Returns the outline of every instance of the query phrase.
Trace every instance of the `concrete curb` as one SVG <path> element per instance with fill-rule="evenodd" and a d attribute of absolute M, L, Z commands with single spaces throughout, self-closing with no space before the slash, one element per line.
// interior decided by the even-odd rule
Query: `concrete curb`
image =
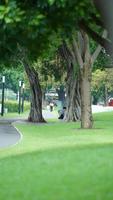
<path fill-rule="evenodd" d="M 10 140 L 9 144 L 7 141 L 5 145 L 5 142 L 3 147 L 1 144 L 0 149 L 1 150 L 12 148 L 20 143 L 23 137 L 22 133 L 18 130 L 14 124 L 16 121 L 14 122 L 10 123 L 12 122 L 8 122 L 5 124 L 4 122 L 3 125 L 2 129 L 5 125 L 6 126 L 7 123 L 7 126 L 9 126 L 8 129 L 10 126 L 11 124 L 11 126 L 13 129 L 12 128 L 12 133 L 11 137 L 13 137 L 13 131 L 15 131 L 14 134 L 15 134 L 13 140 L 14 138 L 14 144 L 12 139 L 12 144 Z M 5 132 L 7 129 L 5 126 L 6 130 L 1 134 L 2 136 L 0 137 L 4 140 L 1 142 L 4 142 L 6 136 L 6 140 L 7 138 L 7 136 L 8 132 L 9 131 Z M 11 136 L 8 136 L 8 140 L 10 137 Z M 6 134 L 5 137 L 4 138 L 4 134 Z M 17 138 L 15 137 L 16 135 L 17 133 Z M 10 135 L 10 131 L 11 131 L 10 129 L 9 133 Z"/>

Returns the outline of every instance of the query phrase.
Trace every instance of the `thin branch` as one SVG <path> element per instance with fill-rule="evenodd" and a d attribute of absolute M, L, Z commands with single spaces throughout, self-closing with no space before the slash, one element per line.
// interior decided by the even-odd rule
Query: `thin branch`
<path fill-rule="evenodd" d="M 107 53 L 111 55 L 112 55 L 112 51 L 113 53 L 112 48 L 113 50 L 112 43 L 111 42 L 104 38 L 101 37 L 103 36 L 101 36 L 90 28 L 84 20 L 82 20 L 79 24 L 80 28 L 82 29 L 86 32 L 98 43 L 103 47 L 105 48 Z"/>
<path fill-rule="evenodd" d="M 100 45 L 98 45 L 96 49 L 92 55 L 92 63 L 94 63 L 102 49 L 102 46 Z M 102 38 L 107 38 L 107 32 L 108 31 L 104 30 L 102 36 Z M 92 66 L 93 66 L 93 65 L 92 64 Z"/>
<path fill-rule="evenodd" d="M 84 30 L 81 30 L 81 34 L 84 42 L 84 47 L 83 56 L 83 60 L 86 61 L 88 57 L 89 58 L 88 54 L 89 55 L 90 55 L 89 44 L 89 38 L 87 34 Z"/>
<path fill-rule="evenodd" d="M 72 45 L 73 49 L 74 53 L 75 51 L 76 59 L 77 61 L 81 69 L 82 67 L 83 69 L 83 61 L 81 55 L 80 50 L 76 41 L 75 37 L 74 36 L 72 37 L 73 39 Z"/>

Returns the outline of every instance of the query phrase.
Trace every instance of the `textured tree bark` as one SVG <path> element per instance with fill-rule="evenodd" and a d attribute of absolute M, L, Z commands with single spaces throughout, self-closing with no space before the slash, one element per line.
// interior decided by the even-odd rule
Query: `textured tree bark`
<path fill-rule="evenodd" d="M 92 112 L 91 89 L 91 83 L 92 69 L 94 61 L 95 61 L 99 54 L 101 50 L 102 49 L 100 45 L 98 46 L 92 55 L 91 55 L 89 47 L 89 39 L 87 34 L 82 30 L 78 34 L 78 38 L 77 42 L 75 38 L 73 38 L 73 45 L 74 53 L 76 56 L 77 61 L 79 66 L 81 79 L 80 78 L 81 98 L 81 128 L 92 128 L 93 123 L 92 116 Z M 108 32 L 104 31 L 103 36 L 106 37 L 107 33 Z"/>
<path fill-rule="evenodd" d="M 108 92 L 106 84 L 104 87 L 104 105 L 107 106 L 108 106 Z"/>
<path fill-rule="evenodd" d="M 67 108 L 65 116 L 65 120 L 68 121 L 76 121 L 80 119 L 81 119 L 81 128 L 92 128 L 93 123 L 92 116 L 92 108 L 91 103 L 92 105 L 91 98 L 91 83 L 92 67 L 94 62 L 98 56 L 101 50 L 102 49 L 100 45 L 95 50 L 92 55 L 91 55 L 89 47 L 89 39 L 87 34 L 82 30 L 78 33 L 78 37 L 72 37 L 71 49 L 64 44 L 62 48 L 61 54 L 63 58 L 64 58 L 67 64 Z M 105 30 L 103 34 L 104 39 L 107 35 L 107 33 Z M 78 68 L 75 74 L 75 67 Z"/>
<path fill-rule="evenodd" d="M 71 121 L 77 121 L 81 119 L 81 103 L 80 88 L 80 81 L 78 75 L 74 76 L 73 71 L 74 70 L 71 70 L 69 75 L 68 76 L 67 82 L 66 85 L 67 85 L 66 92 L 67 96 L 66 100 L 67 104 L 66 111 L 65 115 L 64 120 L 68 122 Z"/>
<path fill-rule="evenodd" d="M 75 38 L 73 38 L 73 46 L 74 52 L 76 56 L 80 71 L 80 78 L 81 76 L 80 82 L 80 86 L 81 90 L 80 94 L 81 98 L 81 128 L 92 128 L 92 117 L 91 100 L 91 78 L 92 62 L 90 53 L 89 48 L 89 40 L 87 35 L 85 32 L 81 31 L 82 32 L 78 33 L 78 41 L 75 40 Z M 79 40 L 79 44 L 78 42 Z"/>
<path fill-rule="evenodd" d="M 76 65 L 76 61 L 71 50 L 72 49 L 69 49 L 65 42 L 60 49 L 60 55 L 65 61 L 67 66 L 67 70 L 66 87 L 66 110 L 64 118 L 64 120 L 68 122 L 71 121 L 76 121 L 80 120 L 81 116 L 81 104 L 80 89 L 79 74 L 77 73 L 75 73 L 74 65 Z"/>
<path fill-rule="evenodd" d="M 32 122 L 36 122 L 39 123 L 46 122 L 43 117 L 42 114 L 42 94 L 41 87 L 39 81 L 38 74 L 33 67 L 29 66 L 29 64 L 27 62 L 23 61 L 24 66 L 26 73 L 27 74 L 30 85 L 31 91 L 31 106 L 29 115 L 28 120 L 28 121 Z"/>
<path fill-rule="evenodd" d="M 89 63 L 85 63 L 84 66 L 83 70 L 81 74 L 81 128 L 92 128 L 93 123 L 92 118 L 92 110 L 91 103 L 92 105 L 91 100 L 91 64 Z"/>
<path fill-rule="evenodd" d="M 31 92 L 31 103 L 30 112 L 29 114 L 28 121 L 33 122 L 41 123 L 46 122 L 43 117 L 42 114 L 42 93 L 40 84 L 37 71 L 35 70 L 33 66 L 31 66 L 29 60 L 27 56 L 27 50 L 18 44 L 18 48 L 20 60 L 23 65 L 23 66 L 25 70 L 30 84 Z"/>

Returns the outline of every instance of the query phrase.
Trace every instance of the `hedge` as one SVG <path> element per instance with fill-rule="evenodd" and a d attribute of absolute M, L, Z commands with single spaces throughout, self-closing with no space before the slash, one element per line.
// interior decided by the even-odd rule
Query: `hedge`
<path fill-rule="evenodd" d="M 18 102 L 16 101 L 5 101 L 4 106 L 7 110 L 8 108 L 8 112 L 18 112 Z M 30 103 L 25 101 L 24 104 L 24 111 L 26 111 L 30 110 Z"/>

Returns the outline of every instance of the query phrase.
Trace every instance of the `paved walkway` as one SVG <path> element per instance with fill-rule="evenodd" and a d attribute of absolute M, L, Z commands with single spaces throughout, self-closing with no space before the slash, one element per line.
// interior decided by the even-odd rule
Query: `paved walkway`
<path fill-rule="evenodd" d="M 25 120 L 23 117 L 23 119 L 19 117 L 16 120 L 15 118 L 13 119 L 14 118 L 8 119 L 0 118 L 0 149 L 7 148 L 5 147 L 10 147 L 18 143 L 21 138 L 21 134 L 17 131 L 17 129 L 11 124 L 16 121 L 21 121 L 22 124 L 22 120 L 25 124 Z M 46 111 L 44 112 L 43 113 L 45 119 L 57 118 L 58 116 L 58 114 L 53 112 Z"/>
<path fill-rule="evenodd" d="M 92 105 L 92 112 L 95 113 L 104 112 L 108 112 L 113 111 L 113 107 L 112 106 L 108 106 L 96 105 Z"/>
<path fill-rule="evenodd" d="M 14 122 L 14 120 L 8 120 L 0 119 L 0 149 L 4 148 L 9 147 L 17 143 L 18 143 L 18 142 L 21 138 L 21 134 L 16 130 L 17 129 L 13 127 L 12 122 Z"/>

